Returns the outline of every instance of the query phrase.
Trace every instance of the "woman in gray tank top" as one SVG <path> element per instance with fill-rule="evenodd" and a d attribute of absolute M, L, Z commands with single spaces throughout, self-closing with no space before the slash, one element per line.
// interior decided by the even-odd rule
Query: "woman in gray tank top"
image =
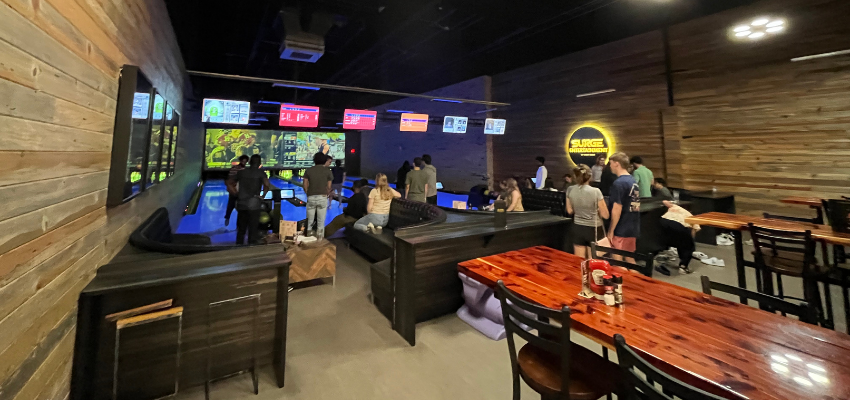
<path fill-rule="evenodd" d="M 591 186 L 592 174 L 591 168 L 584 164 L 580 164 L 573 171 L 575 186 L 570 187 L 567 193 L 567 199 L 566 203 L 567 213 L 573 215 L 572 234 L 575 254 L 581 257 L 590 258 L 589 246 L 593 242 L 605 237 L 602 227 L 603 219 L 609 219 L 608 210 L 600 190 Z"/>

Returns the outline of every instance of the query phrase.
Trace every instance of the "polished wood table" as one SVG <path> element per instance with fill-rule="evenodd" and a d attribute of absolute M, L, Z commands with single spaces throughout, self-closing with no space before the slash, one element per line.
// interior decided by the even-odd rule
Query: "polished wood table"
<path fill-rule="evenodd" d="M 781 199 L 780 202 L 788 204 L 804 205 L 816 210 L 817 216 L 817 220 L 820 224 L 824 222 L 823 207 L 823 199 L 815 197 L 792 196 Z"/>
<path fill-rule="evenodd" d="M 762 400 L 785 399 L 850 399 L 850 336 L 649 278 L 636 273 L 624 272 L 624 305 L 617 307 L 606 306 L 598 300 L 581 298 L 580 257 L 546 247 L 534 247 L 471 260 L 458 264 L 459 271 L 491 287 L 500 279 L 511 290 L 527 300 L 552 308 L 570 307 L 574 330 L 612 349 L 613 335 L 619 333 L 645 358 L 662 370 L 692 385 L 726 398 Z"/>

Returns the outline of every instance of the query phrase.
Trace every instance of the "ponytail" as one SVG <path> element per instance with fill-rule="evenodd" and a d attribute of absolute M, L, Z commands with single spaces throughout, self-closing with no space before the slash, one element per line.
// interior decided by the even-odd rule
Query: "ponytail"
<path fill-rule="evenodd" d="M 584 164 L 578 164 L 573 170 L 573 174 L 575 179 L 575 183 L 579 185 L 585 185 L 591 180 L 592 176 L 591 168 Z"/>

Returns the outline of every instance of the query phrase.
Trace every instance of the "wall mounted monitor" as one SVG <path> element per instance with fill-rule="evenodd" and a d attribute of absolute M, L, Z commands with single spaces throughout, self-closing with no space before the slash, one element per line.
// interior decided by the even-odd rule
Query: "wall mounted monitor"
<path fill-rule="evenodd" d="M 156 95 L 155 97 L 153 117 L 154 122 L 161 121 L 163 114 L 163 110 L 166 106 L 164 98 L 160 95 Z M 173 110 L 170 108 L 168 108 L 167 113 L 167 118 L 169 121 L 173 119 Z"/>
<path fill-rule="evenodd" d="M 281 192 L 281 199 L 291 199 L 295 198 L 294 191 L 294 189 L 282 189 Z"/>
<path fill-rule="evenodd" d="M 505 132 L 506 120 L 500 119 L 487 118 L 485 121 L 484 134 L 492 134 L 503 135 Z"/>
<path fill-rule="evenodd" d="M 366 130 L 376 130 L 377 113 L 376 111 L 349 109 L 345 109 L 344 112 L 343 129 Z"/>
<path fill-rule="evenodd" d="M 426 132 L 428 127 L 428 122 L 429 116 L 426 114 L 419 114 L 403 113 L 401 115 L 400 126 L 400 130 L 406 132 Z"/>
<path fill-rule="evenodd" d="M 279 121 L 279 126 L 314 128 L 318 127 L 319 119 L 319 107 L 292 105 L 281 105 Z"/>
<path fill-rule="evenodd" d="M 150 93 L 140 92 L 134 93 L 132 116 L 133 119 L 147 119 L 148 115 L 150 99 Z"/>
<path fill-rule="evenodd" d="M 321 152 L 339 160 L 345 160 L 345 132 L 308 132 L 244 129 L 206 129 L 204 169 L 229 169 L 234 163 L 238 163 L 239 156 L 257 154 L 261 156 L 264 168 L 273 169 L 284 169 L 307 168 L 313 165 L 312 159 L 316 152 Z"/>
<path fill-rule="evenodd" d="M 203 108 L 202 122 L 209 123 L 238 124 L 248 124 L 250 111 L 250 103 L 242 101 L 223 100 L 217 99 L 204 99 Z"/>
<path fill-rule="evenodd" d="M 468 117 L 450 116 L 444 116 L 443 131 L 445 133 L 466 133 L 468 121 Z"/>

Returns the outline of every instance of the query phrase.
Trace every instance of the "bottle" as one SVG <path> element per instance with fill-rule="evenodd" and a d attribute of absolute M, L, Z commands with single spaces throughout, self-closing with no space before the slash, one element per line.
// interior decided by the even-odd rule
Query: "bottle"
<path fill-rule="evenodd" d="M 614 300 L 617 305 L 623 304 L 623 288 L 622 290 L 623 283 L 623 279 L 621 274 L 615 272 L 613 280 Z"/>
<path fill-rule="evenodd" d="M 606 291 L 604 296 L 604 300 L 605 304 L 609 306 L 613 306 L 616 304 L 613 290 L 613 286 L 606 286 L 605 289 Z"/>
<path fill-rule="evenodd" d="M 679 204 L 680 194 L 678 190 L 674 190 L 672 194 L 673 196 L 673 203 L 675 204 Z"/>

